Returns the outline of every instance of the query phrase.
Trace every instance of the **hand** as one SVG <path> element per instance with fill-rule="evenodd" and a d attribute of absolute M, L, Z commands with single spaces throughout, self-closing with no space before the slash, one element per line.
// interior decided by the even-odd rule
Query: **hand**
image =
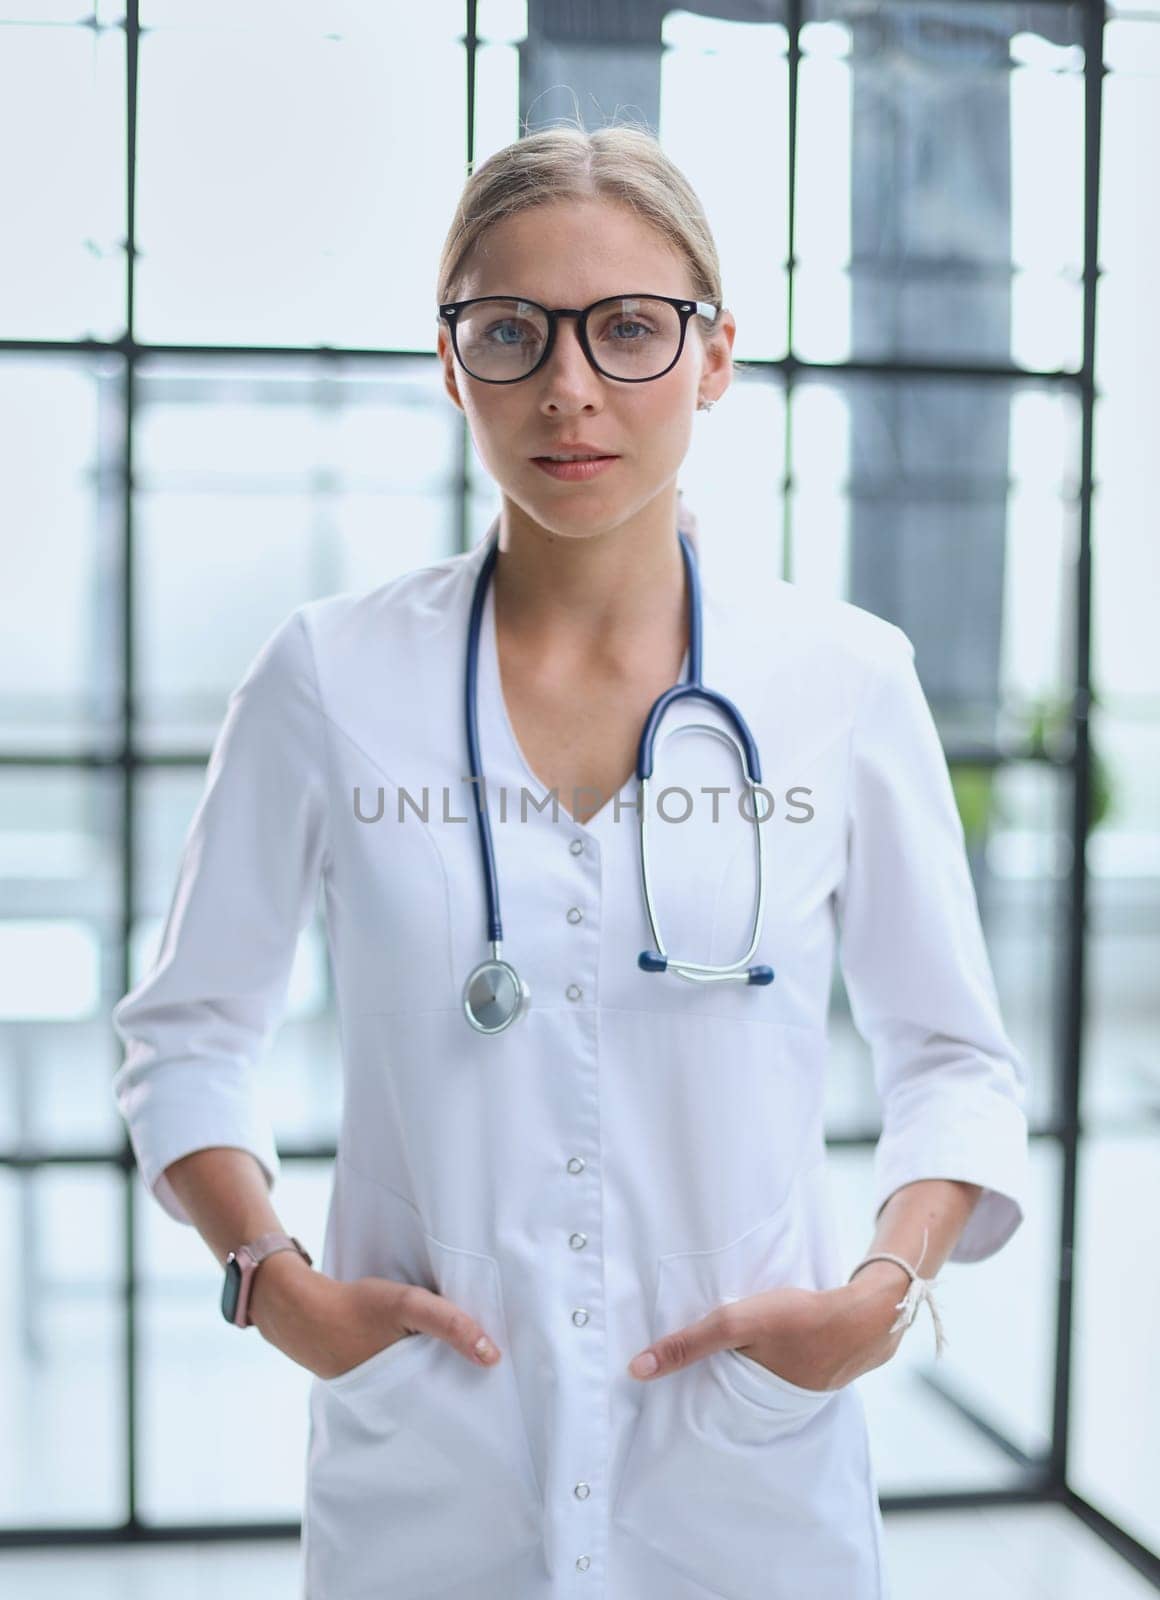
<path fill-rule="evenodd" d="M 720 1305 L 697 1322 L 663 1336 L 647 1348 L 657 1359 L 656 1371 L 648 1375 L 633 1369 L 638 1357 L 627 1368 L 633 1377 L 662 1377 L 714 1352 L 734 1348 L 794 1384 L 819 1391 L 841 1388 L 864 1372 L 884 1363 L 895 1351 L 903 1333 L 889 1333 L 902 1272 L 888 1263 L 871 1263 L 847 1285 L 825 1291 L 783 1287 Z M 875 1274 L 876 1268 L 885 1266 L 888 1272 Z"/>
<path fill-rule="evenodd" d="M 489 1332 L 452 1301 L 420 1285 L 371 1276 L 349 1281 L 337 1280 L 312 1269 L 290 1252 L 281 1252 L 263 1263 L 255 1279 L 250 1314 L 265 1338 L 321 1379 L 334 1379 L 404 1337 L 424 1332 L 445 1340 L 473 1365 L 493 1366 L 501 1359 Z M 303 1270 L 285 1266 L 262 1285 L 263 1276 L 273 1264 L 292 1257 Z M 477 1354 L 476 1344 L 486 1338 L 488 1350 Z"/>

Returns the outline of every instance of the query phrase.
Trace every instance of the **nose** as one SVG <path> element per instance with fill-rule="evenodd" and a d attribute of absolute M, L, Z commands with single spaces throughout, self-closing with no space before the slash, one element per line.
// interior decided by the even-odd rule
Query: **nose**
<path fill-rule="evenodd" d="M 582 396 L 599 389 L 603 381 L 602 376 L 590 362 L 580 340 L 578 317 L 560 317 L 557 322 L 555 339 L 551 353 L 540 372 L 545 386 L 545 399 L 550 399 L 553 394 L 563 398 Z"/>

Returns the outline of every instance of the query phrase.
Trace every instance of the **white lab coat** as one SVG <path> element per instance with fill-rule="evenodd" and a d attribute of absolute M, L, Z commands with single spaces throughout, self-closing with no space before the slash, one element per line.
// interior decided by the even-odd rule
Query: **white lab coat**
<path fill-rule="evenodd" d="M 298 935 L 323 888 L 346 1071 L 341 1129 L 320 1269 L 344 1281 L 371 1274 L 424 1284 L 464 1306 L 500 1344 L 502 1362 L 478 1369 L 437 1337 L 409 1334 L 336 1379 L 312 1381 L 302 1554 L 304 1600 L 887 1600 L 881 1527 L 860 1390 L 811 1391 L 729 1350 L 646 1384 L 625 1371 L 635 1352 L 724 1302 L 783 1284 L 822 1290 L 846 1281 L 827 1198 L 822 1110 L 827 1009 L 836 939 L 856 1024 L 870 1043 L 884 1123 L 874 1162 L 875 1205 L 916 1178 L 957 1178 L 985 1188 L 950 1260 L 974 1262 L 997 1252 L 1022 1221 L 1027 1179 L 1024 1066 L 1002 1026 L 945 761 L 903 631 L 868 612 L 776 580 L 724 601 L 702 571 L 704 682 L 737 704 L 754 732 L 775 811 L 765 828 L 769 887 L 759 959 L 775 968 L 773 985 L 702 984 L 639 970 L 637 954 L 652 945 L 640 886 L 635 778 L 586 825 L 519 802 L 545 793 L 520 752 L 500 694 L 491 587 L 480 637 L 479 720 L 507 957 L 531 986 L 531 1012 L 501 1035 L 479 1036 L 462 1013 L 463 981 L 487 951 L 484 884 L 466 766 L 462 679 L 468 609 L 485 544 L 367 591 L 302 604 L 269 638 L 231 698 L 190 830 L 158 962 L 113 1013 L 127 1052 L 113 1085 L 143 1177 L 167 1213 L 189 1223 L 161 1170 L 186 1152 L 216 1144 L 252 1150 L 273 1184 L 279 1164 L 271 1129 L 252 1095 L 252 1067 L 278 1018 Z M 737 815 L 737 758 L 703 732 L 658 748 L 655 787 L 683 785 L 695 803 L 687 822 L 650 819 L 658 918 L 670 953 L 713 963 L 735 960 L 748 944 L 755 869 L 752 824 Z M 683 700 L 662 725 L 729 725 L 715 708 Z M 704 787 L 728 788 L 714 824 Z M 403 787 L 430 813 L 397 812 Z"/>

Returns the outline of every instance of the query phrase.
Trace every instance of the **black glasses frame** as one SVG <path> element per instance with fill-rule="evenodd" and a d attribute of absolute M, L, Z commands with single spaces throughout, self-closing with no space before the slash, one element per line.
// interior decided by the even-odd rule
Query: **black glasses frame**
<path fill-rule="evenodd" d="M 683 352 L 689 318 L 696 313 L 713 322 L 721 308 L 709 302 L 657 294 L 650 292 L 628 292 L 604 297 L 583 308 L 549 308 L 524 296 L 512 295 L 492 295 L 439 304 L 437 316 L 449 326 L 453 352 L 463 370 L 478 381 L 504 385 L 524 381 L 538 371 L 548 360 L 554 347 L 558 322 L 563 317 L 576 317 L 578 340 L 589 363 L 598 374 L 613 381 L 631 383 L 654 381 L 674 368 Z M 680 315 L 680 332 L 677 349 L 673 359 L 662 371 L 645 378 L 625 378 L 606 372 L 595 358 L 588 339 L 587 324 L 590 313 L 598 307 L 626 299 L 657 299 L 671 305 Z M 515 300 L 543 312 L 548 322 L 548 334 L 541 357 L 531 369 L 515 378 L 497 379 L 480 377 L 465 363 L 459 351 L 457 338 L 458 316 L 466 307 L 481 303 Z"/>

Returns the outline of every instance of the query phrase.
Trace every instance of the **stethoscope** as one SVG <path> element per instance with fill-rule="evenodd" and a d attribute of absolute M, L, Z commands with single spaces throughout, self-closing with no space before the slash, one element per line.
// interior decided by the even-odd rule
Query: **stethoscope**
<path fill-rule="evenodd" d="M 756 742 L 737 708 L 724 695 L 704 688 L 701 682 L 701 595 L 696 559 L 687 534 L 678 530 L 689 590 L 689 665 L 687 681 L 662 693 L 651 708 L 641 733 L 636 766 L 640 792 L 640 858 L 642 887 L 655 949 L 640 952 L 637 965 L 647 973 L 673 972 L 694 982 L 736 981 L 765 986 L 774 980 L 773 968 L 765 965 L 748 966 L 760 940 L 764 914 L 765 869 L 764 838 L 757 807 L 756 787 L 762 782 Z M 685 698 L 701 698 L 718 707 L 733 722 L 742 743 L 726 731 L 707 723 L 684 724 L 670 733 L 708 732 L 734 747 L 746 773 L 757 854 L 757 893 L 751 941 L 744 955 L 725 967 L 678 960 L 668 954 L 660 934 L 648 876 L 648 787 L 653 769 L 654 742 L 659 723 L 670 706 Z M 481 1034 L 499 1033 L 527 1011 L 531 990 L 501 953 L 503 933 L 499 910 L 498 884 L 478 748 L 477 679 L 481 622 L 486 591 L 499 552 L 498 533 L 494 534 L 475 583 L 468 630 L 465 687 L 465 709 L 470 778 L 474 792 L 487 899 L 489 940 L 492 954 L 472 971 L 463 987 L 463 1006 L 469 1022 Z"/>

